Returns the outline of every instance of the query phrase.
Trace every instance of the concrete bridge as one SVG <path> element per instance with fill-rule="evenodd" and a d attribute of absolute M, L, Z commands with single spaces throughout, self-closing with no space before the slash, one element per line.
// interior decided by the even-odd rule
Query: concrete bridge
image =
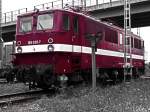
<path fill-rule="evenodd" d="M 95 17 L 96 17 L 102 20 L 107 21 L 113 22 L 113 23 L 123 27 L 124 21 L 124 1 L 122 0 L 118 1 L 116 1 L 111 3 L 107 3 L 91 6 L 87 7 L 87 9 L 90 13 L 92 15 Z M 150 26 L 150 0 L 131 0 L 131 22 L 132 28 L 139 27 Z"/>
<path fill-rule="evenodd" d="M 96 0 L 97 1 L 95 5 L 93 4 L 85 4 L 87 5 L 86 10 L 92 15 L 102 20 L 112 22 L 120 26 L 123 26 L 123 13 L 124 15 L 123 6 L 123 0 L 113 1 L 115 2 L 100 3 Z M 150 0 L 131 0 L 131 9 L 132 27 L 137 27 L 150 26 Z M 15 39 L 16 21 L 17 14 L 18 15 L 24 13 L 31 12 L 26 8 L 22 9 L 8 12 L 3 14 L 2 23 L 2 36 L 4 41 L 6 42 L 11 41 Z M 55 4 L 56 1 L 38 5 L 36 6 L 34 6 L 34 8 L 43 9 L 48 8 L 46 7 L 53 8 L 58 7 L 62 8 L 67 4 L 62 2 L 64 0 L 57 0 L 61 2 L 62 3 L 60 4 Z M 71 1 L 73 2 L 68 2 L 72 5 L 81 5 L 81 4 L 74 2 L 74 0 Z"/>

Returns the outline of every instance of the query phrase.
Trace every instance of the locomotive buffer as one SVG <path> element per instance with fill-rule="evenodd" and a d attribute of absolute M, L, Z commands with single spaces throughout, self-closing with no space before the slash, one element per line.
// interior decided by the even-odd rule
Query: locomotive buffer
<path fill-rule="evenodd" d="M 102 32 L 99 32 L 95 34 L 88 34 L 85 36 L 88 41 L 90 42 L 92 50 L 91 59 L 92 57 L 92 85 L 93 93 L 95 91 L 96 87 L 96 62 L 95 53 L 97 50 L 97 44 L 102 38 Z"/>

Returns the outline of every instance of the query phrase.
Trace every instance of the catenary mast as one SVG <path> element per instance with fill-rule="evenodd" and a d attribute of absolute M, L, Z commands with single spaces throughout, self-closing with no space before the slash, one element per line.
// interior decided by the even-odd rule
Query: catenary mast
<path fill-rule="evenodd" d="M 131 37 L 131 11 L 130 11 L 131 9 L 130 4 L 130 0 L 124 0 L 124 80 L 126 80 L 126 76 L 129 75 L 130 75 L 131 79 L 132 77 L 132 52 Z"/>

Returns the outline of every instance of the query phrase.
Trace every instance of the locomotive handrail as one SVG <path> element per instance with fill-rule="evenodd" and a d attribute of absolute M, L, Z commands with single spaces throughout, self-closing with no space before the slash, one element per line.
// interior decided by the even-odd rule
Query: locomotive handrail
<path fill-rule="evenodd" d="M 82 5 L 81 0 L 73 0 L 65 2 L 65 0 L 56 0 L 51 2 L 50 2 L 37 5 L 33 7 L 33 10 L 28 10 L 28 8 L 24 8 L 12 11 L 6 12 L 2 14 L 2 24 L 5 24 L 16 21 L 18 15 L 27 13 L 32 11 L 36 8 L 40 9 L 44 9 L 42 10 L 49 8 L 49 9 L 58 8 L 65 8 L 63 7 L 67 4 L 73 6 L 82 6 L 83 4 Z M 90 1 L 86 3 L 86 7 L 90 7 L 86 9 L 90 10 L 88 9 L 92 6 L 97 6 L 99 5 L 100 7 L 100 4 L 109 3 L 107 0 L 107 2 L 104 0 L 103 1 L 102 3 L 98 1 L 99 2 L 94 3 L 96 2 L 92 2 Z M 121 0 L 116 0 L 119 1 L 123 1 Z M 94 0 L 96 1 L 98 0 Z"/>

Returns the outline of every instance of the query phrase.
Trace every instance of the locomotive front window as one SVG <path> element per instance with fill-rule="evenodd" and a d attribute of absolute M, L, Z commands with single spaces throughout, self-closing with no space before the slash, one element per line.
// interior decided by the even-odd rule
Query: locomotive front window
<path fill-rule="evenodd" d="M 53 28 L 53 14 L 42 14 L 44 15 L 40 15 L 38 16 L 37 25 L 37 30 L 53 29 L 51 28 Z"/>
<path fill-rule="evenodd" d="M 32 29 L 32 17 L 23 17 L 25 18 L 21 18 L 20 21 L 20 27 L 19 32 L 25 32 L 23 33 L 27 32 L 30 32 Z"/>

